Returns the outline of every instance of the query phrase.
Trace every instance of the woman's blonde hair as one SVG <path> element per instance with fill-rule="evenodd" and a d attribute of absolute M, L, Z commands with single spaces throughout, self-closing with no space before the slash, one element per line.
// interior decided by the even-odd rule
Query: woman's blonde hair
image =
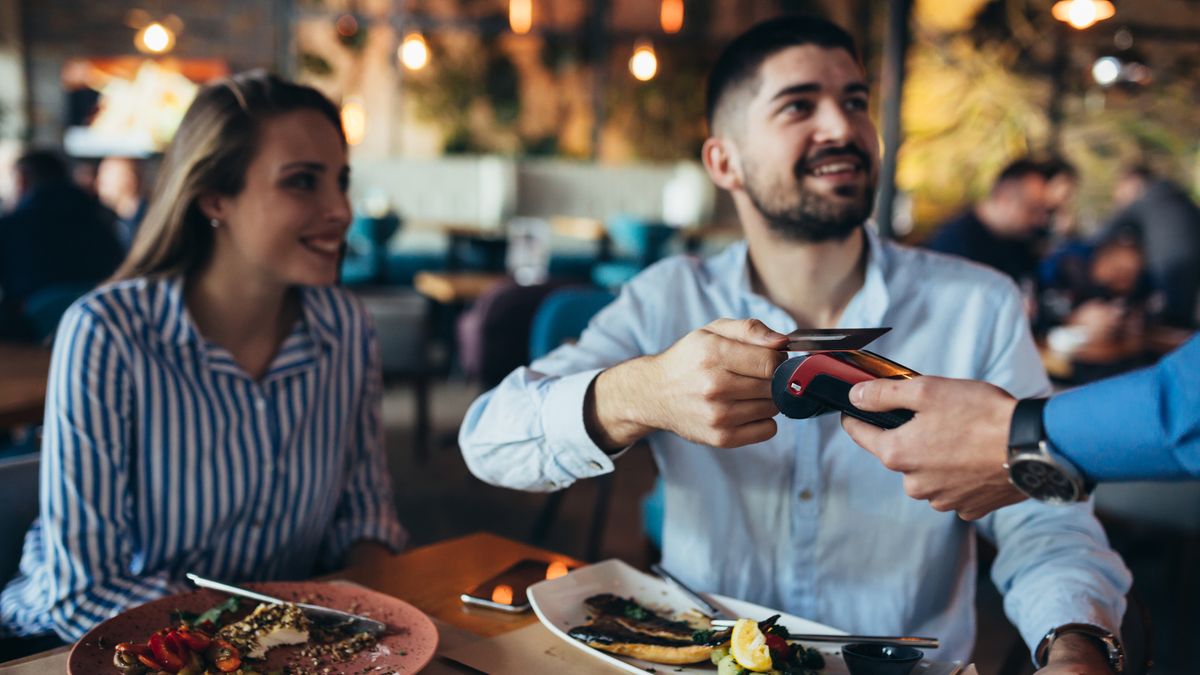
<path fill-rule="evenodd" d="M 146 215 L 139 228 L 129 254 L 114 275 L 113 281 L 141 276 L 164 276 L 189 273 L 203 265 L 211 254 L 214 232 L 198 203 L 201 197 L 212 194 L 235 196 L 244 188 L 246 170 L 257 152 L 260 126 L 273 117 L 299 110 L 313 110 L 325 116 L 335 127 L 344 145 L 345 139 L 337 107 L 325 96 L 313 88 L 289 82 L 260 70 L 236 75 L 204 87 L 189 107 L 163 159 Z"/>

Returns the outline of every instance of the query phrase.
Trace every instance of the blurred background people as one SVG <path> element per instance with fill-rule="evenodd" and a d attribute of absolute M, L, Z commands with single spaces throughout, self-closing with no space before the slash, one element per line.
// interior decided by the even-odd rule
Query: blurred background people
<path fill-rule="evenodd" d="M 131 245 L 139 225 L 145 213 L 147 202 L 143 195 L 142 184 L 142 169 L 136 160 L 128 157 L 113 156 L 102 159 L 97 167 L 96 188 L 98 197 L 103 204 L 115 213 L 117 220 L 118 234 L 126 250 Z"/>
<path fill-rule="evenodd" d="M 1104 230 L 1109 233 L 1125 230 L 1139 238 L 1149 274 L 1164 292 L 1163 324 L 1193 328 L 1197 323 L 1197 304 L 1200 299 L 1200 209 L 1179 186 L 1157 176 L 1147 167 L 1135 166 L 1126 170 L 1117 183 L 1114 193 L 1114 205 L 1119 210 Z"/>
<path fill-rule="evenodd" d="M 28 305 L 40 293 L 53 293 L 62 288 L 80 289 L 76 295 L 111 275 L 123 259 L 124 251 L 118 239 L 113 216 L 94 198 L 73 184 L 66 161 L 54 150 L 32 150 L 19 157 L 15 165 L 17 203 L 11 212 L 0 218 L 0 293 L 0 337 L 5 339 L 34 340 L 40 338 Z"/>
<path fill-rule="evenodd" d="M 1045 170 L 1041 164 L 1027 157 L 1010 163 L 998 175 L 988 196 L 982 201 L 955 218 L 943 224 L 926 243 L 926 247 L 941 252 L 958 255 L 994 268 L 1006 274 L 1024 288 L 1033 277 L 1038 264 L 1041 243 L 1046 236 L 1049 219 Z"/>
<path fill-rule="evenodd" d="M 1077 242 L 1080 238 L 1078 213 L 1075 202 L 1079 189 L 1080 180 L 1078 172 L 1074 165 L 1061 157 L 1054 156 L 1043 162 L 1043 169 L 1046 180 L 1044 196 L 1049 226 L 1049 238 L 1046 250 L 1052 250 L 1073 242 Z"/>

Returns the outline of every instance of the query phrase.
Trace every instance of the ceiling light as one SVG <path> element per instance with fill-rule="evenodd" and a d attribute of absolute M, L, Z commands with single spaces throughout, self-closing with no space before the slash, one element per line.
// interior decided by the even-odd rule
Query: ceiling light
<path fill-rule="evenodd" d="M 1064 22 L 1079 30 L 1085 29 L 1100 21 L 1110 18 L 1115 14 L 1115 8 L 1110 0 L 1059 0 L 1052 8 L 1052 14 L 1056 19 Z"/>
<path fill-rule="evenodd" d="M 629 61 L 629 69 L 635 78 L 644 82 L 654 78 L 658 68 L 658 60 L 652 44 L 648 42 L 640 42 L 636 47 Z"/>
<path fill-rule="evenodd" d="M 428 64 L 430 56 L 429 49 L 424 37 L 418 32 L 412 32 L 405 37 L 398 51 L 398 56 L 402 64 L 410 70 L 420 70 Z"/>
<path fill-rule="evenodd" d="M 152 22 L 140 30 L 135 37 L 135 46 L 142 52 L 153 54 L 163 54 L 170 51 L 174 47 L 175 41 L 175 34 L 171 29 L 159 22 Z"/>

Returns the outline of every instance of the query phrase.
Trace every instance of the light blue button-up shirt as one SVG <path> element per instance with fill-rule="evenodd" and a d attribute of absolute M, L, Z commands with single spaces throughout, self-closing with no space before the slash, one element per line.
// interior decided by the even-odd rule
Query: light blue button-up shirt
<path fill-rule="evenodd" d="M 1085 622 L 1117 631 L 1131 577 L 1119 556 L 1111 550 L 1089 504 L 1057 508 L 1029 502 L 1003 509 L 973 525 L 905 496 L 901 475 L 888 470 L 843 433 L 836 415 L 807 420 L 777 417 L 778 434 L 768 441 L 732 450 L 699 445 L 663 431 L 647 437 L 666 486 L 663 564 L 693 587 L 749 600 L 857 633 L 931 635 L 943 640 L 937 659 L 967 659 L 973 646 L 976 554 L 973 528 L 999 546 L 992 577 L 1005 596 L 1006 612 L 1032 647 L 1055 625 Z M 781 333 L 797 328 L 788 313 L 752 290 L 746 243 L 742 242 L 709 259 L 674 257 L 652 266 L 624 287 L 617 300 L 598 314 L 576 344 L 567 345 L 513 374 L 471 406 L 459 436 L 464 456 L 473 474 L 492 484 L 533 491 L 555 490 L 612 470 L 614 460 L 593 443 L 584 426 L 583 401 L 591 381 L 603 369 L 635 357 L 662 352 L 687 333 L 721 317 L 756 318 Z M 926 374 L 988 380 L 1021 397 L 1050 391 L 1014 284 L 1001 274 L 962 260 L 882 241 L 868 228 L 868 262 L 864 284 L 843 313 L 840 326 L 893 326 L 870 349 Z"/>

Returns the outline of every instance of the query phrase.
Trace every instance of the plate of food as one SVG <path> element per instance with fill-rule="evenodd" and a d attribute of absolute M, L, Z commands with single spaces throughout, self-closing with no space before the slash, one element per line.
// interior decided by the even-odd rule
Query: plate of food
<path fill-rule="evenodd" d="M 195 675 L 235 673 L 246 675 L 365 672 L 381 675 L 417 672 L 431 660 L 438 643 L 438 633 L 430 618 L 407 602 L 353 584 L 341 582 L 273 582 L 244 585 L 249 589 L 291 602 L 304 602 L 358 614 L 383 622 L 388 630 L 377 636 L 312 622 L 294 605 L 269 605 L 232 597 L 216 591 L 201 590 L 175 595 L 132 608 L 96 626 L 76 643 L 67 662 L 69 675 L 150 675 L 161 672 Z"/>
<path fill-rule="evenodd" d="M 541 623 L 562 640 L 622 670 L 633 673 L 659 672 L 698 675 L 774 672 L 786 675 L 840 675 L 848 673 L 837 643 L 804 643 L 790 638 L 794 634 L 845 635 L 845 631 L 761 606 L 715 594 L 705 594 L 711 603 L 742 619 L 731 629 L 715 629 L 685 595 L 656 576 L 650 576 L 615 558 L 578 569 L 564 576 L 532 585 L 527 592 L 530 602 Z M 924 661 L 913 670 L 914 675 L 936 675 L 953 672 L 955 666 Z"/>

